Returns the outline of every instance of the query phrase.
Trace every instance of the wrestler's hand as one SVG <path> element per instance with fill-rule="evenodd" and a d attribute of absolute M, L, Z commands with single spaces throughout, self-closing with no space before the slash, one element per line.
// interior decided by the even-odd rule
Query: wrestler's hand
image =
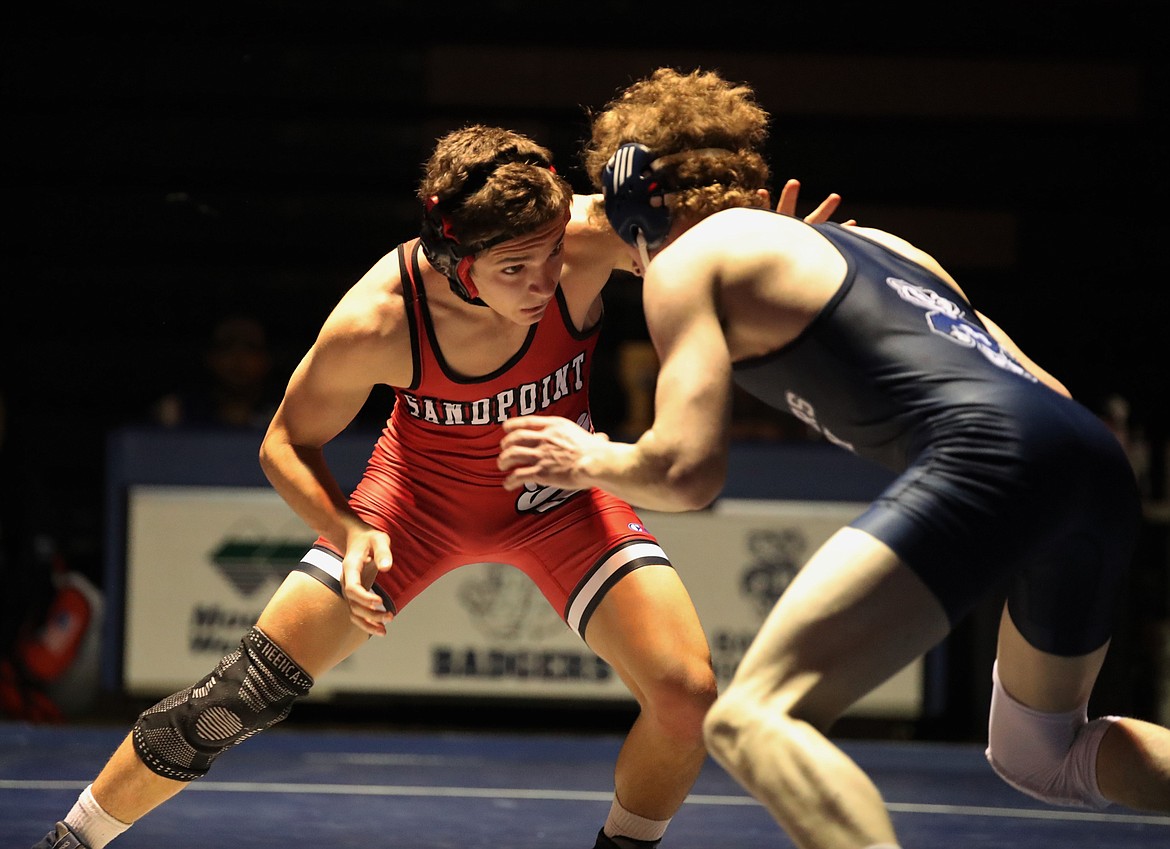
<path fill-rule="evenodd" d="M 583 489 L 590 485 L 582 469 L 583 461 L 610 445 L 607 435 L 590 432 L 566 418 L 555 416 L 521 416 L 504 421 L 505 435 L 501 442 L 501 451 L 497 461 L 499 468 L 509 473 L 504 482 L 505 490 L 517 490 L 529 483 L 571 489 Z"/>
<path fill-rule="evenodd" d="M 780 213 L 795 217 L 800 187 L 799 181 L 795 179 L 789 179 L 783 187 L 776 209 Z M 828 222 L 841 202 L 841 196 L 836 193 L 831 193 L 809 214 L 802 219 L 808 224 Z M 857 224 L 853 218 L 843 222 L 843 226 L 851 226 Z"/>
<path fill-rule="evenodd" d="M 348 531 L 341 580 L 343 595 L 349 607 L 350 617 L 354 624 L 371 635 L 386 635 L 386 623 L 394 616 L 385 608 L 382 598 L 371 590 L 378 573 L 390 570 L 393 564 L 389 535 L 360 523 Z"/>

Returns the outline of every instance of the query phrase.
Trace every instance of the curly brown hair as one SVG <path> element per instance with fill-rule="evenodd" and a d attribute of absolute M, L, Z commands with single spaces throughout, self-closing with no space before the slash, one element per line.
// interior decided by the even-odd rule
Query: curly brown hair
<path fill-rule="evenodd" d="M 602 190 L 602 172 L 607 162 L 623 143 L 637 142 L 646 146 L 658 157 L 668 157 L 659 170 L 666 180 L 681 188 L 668 199 L 671 210 L 701 216 L 730 207 L 766 205 L 757 192 L 768 184 L 769 170 L 760 152 L 767 139 L 769 115 L 755 100 L 751 87 L 726 81 L 717 72 L 697 70 L 686 73 L 670 68 L 661 68 L 620 92 L 601 112 L 590 112 L 592 135 L 583 152 L 583 162 L 592 184 Z M 702 155 L 686 156 L 686 152 L 703 150 Z"/>
<path fill-rule="evenodd" d="M 424 204 L 431 198 L 437 198 L 439 206 L 460 242 L 471 247 L 525 235 L 568 215 L 573 193 L 571 186 L 553 170 L 551 152 L 520 133 L 498 127 L 470 125 L 451 132 L 439 139 L 431 156 L 425 164 L 417 195 Z"/>

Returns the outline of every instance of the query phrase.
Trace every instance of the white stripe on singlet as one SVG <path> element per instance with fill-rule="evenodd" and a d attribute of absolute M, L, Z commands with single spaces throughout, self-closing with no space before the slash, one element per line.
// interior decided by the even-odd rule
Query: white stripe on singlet
<path fill-rule="evenodd" d="M 342 587 L 342 559 L 335 552 L 314 545 L 301 559 L 296 568 L 315 578 L 344 598 Z M 387 609 L 392 613 L 397 613 L 397 608 L 387 591 L 375 583 L 371 590 L 381 597 Z"/>
<path fill-rule="evenodd" d="M 315 566 L 328 574 L 340 583 L 342 572 L 342 560 L 335 554 L 320 548 L 313 547 L 302 557 L 300 562 Z"/>
<path fill-rule="evenodd" d="M 648 541 L 635 541 L 616 550 L 599 563 L 571 597 L 565 618 L 568 625 L 583 638 L 588 619 L 606 591 L 623 572 L 649 565 L 671 565 L 661 546 Z"/>

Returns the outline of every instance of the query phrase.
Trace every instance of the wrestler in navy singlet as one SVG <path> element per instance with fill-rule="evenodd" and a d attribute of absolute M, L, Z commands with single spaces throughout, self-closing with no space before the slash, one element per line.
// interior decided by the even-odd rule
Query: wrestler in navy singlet
<path fill-rule="evenodd" d="M 1040 383 L 994 341 L 964 297 L 935 274 L 861 235 L 834 224 L 812 225 L 846 258 L 848 270 L 839 290 L 797 339 L 777 351 L 734 364 L 735 382 L 762 400 L 799 417 L 836 444 L 902 473 L 852 525 L 885 542 L 926 582 L 955 622 L 988 590 L 1010 575 L 1008 606 L 1022 633 L 1039 649 L 1062 655 L 1084 654 L 1108 640 L 1119 579 L 1130 561 L 1139 513 L 1136 483 L 1120 444 L 1091 411 Z"/>

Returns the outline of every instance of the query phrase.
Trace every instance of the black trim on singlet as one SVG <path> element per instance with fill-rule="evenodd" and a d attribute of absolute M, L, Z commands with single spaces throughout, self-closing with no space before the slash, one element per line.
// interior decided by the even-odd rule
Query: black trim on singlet
<path fill-rule="evenodd" d="M 599 332 L 604 316 L 604 309 L 596 322 L 589 328 L 585 330 L 578 330 L 573 323 L 562 287 L 558 284 L 555 295 L 559 310 L 564 326 L 571 337 L 578 341 L 583 341 Z"/>
<path fill-rule="evenodd" d="M 406 319 L 409 333 L 412 361 L 412 379 L 407 389 L 416 390 L 421 380 L 421 362 L 420 336 L 415 317 L 414 302 L 425 298 L 425 293 L 417 281 L 421 279 L 421 272 L 419 268 L 417 258 L 420 242 L 416 241 L 412 250 L 412 267 L 408 266 L 405 255 L 405 242 L 397 247 Z"/>
<path fill-rule="evenodd" d="M 431 352 L 444 375 L 454 383 L 469 385 L 491 381 L 502 375 L 515 366 L 526 354 L 535 338 L 539 322 L 533 324 L 518 351 L 497 369 L 486 375 L 471 377 L 456 372 L 446 361 L 439 344 L 423 286 L 420 270 L 417 278 L 419 294 L 418 301 L 420 305 L 423 321 L 428 335 Z M 418 245 L 416 245 L 413 256 L 416 269 L 418 268 Z M 411 389 L 417 388 L 413 384 Z"/>
<path fill-rule="evenodd" d="M 780 348 L 733 362 L 732 369 L 744 369 L 764 364 L 796 348 L 808 337 L 834 312 L 841 301 L 853 287 L 857 274 L 855 256 L 844 251 L 814 225 L 808 225 L 817 231 L 818 235 L 838 253 L 846 261 L 846 270 L 840 286 L 799 334 Z"/>
<path fill-rule="evenodd" d="M 417 240 L 412 250 L 412 272 L 410 276 L 427 334 L 430 347 L 436 361 L 445 376 L 455 384 L 470 385 L 494 380 L 508 371 L 521 361 L 533 344 L 538 328 L 545 318 L 533 324 L 519 350 L 496 370 L 485 375 L 470 377 L 456 372 L 447 362 L 443 354 L 436 335 L 418 259 L 421 243 Z M 578 330 L 573 323 L 562 287 L 558 284 L 554 294 L 560 317 L 567 333 L 576 341 L 584 341 L 600 332 L 603 315 L 587 330 Z M 413 311 L 408 311 L 415 370 L 414 379 L 408 389 L 417 390 L 419 380 L 421 349 L 421 335 L 415 325 Z M 400 264 L 404 246 L 400 246 Z M 404 267 L 404 296 L 406 275 Z"/>
<path fill-rule="evenodd" d="M 344 592 L 340 581 L 326 570 L 315 564 L 303 559 L 292 569 L 314 578 L 344 600 Z M 369 589 L 382 599 L 384 605 L 391 614 L 398 615 L 397 607 L 388 592 L 376 583 Z M 340 555 L 328 548 L 319 544 L 314 544 L 306 557 L 311 556 L 313 552 L 322 553 L 337 561 L 340 570 L 342 560 Z"/>
<path fill-rule="evenodd" d="M 589 623 L 593 615 L 609 591 L 621 580 L 627 575 L 640 568 L 651 565 L 671 565 L 668 561 L 658 557 L 646 557 L 633 560 L 625 564 L 608 578 L 589 602 L 582 614 L 578 628 L 578 633 L 584 638 Z"/>
<path fill-rule="evenodd" d="M 567 598 L 561 615 L 568 623 L 573 606 L 600 569 L 617 554 L 628 547 L 645 543 L 657 547 L 660 553 L 656 554 L 648 554 L 628 560 L 608 575 L 588 600 L 576 626 L 577 633 L 584 639 L 587 625 L 595 611 L 609 591 L 628 574 L 643 567 L 655 565 L 663 565 L 673 569 L 673 565 L 657 540 L 644 537 L 639 537 L 625 540 L 611 547 L 598 557 L 590 568 L 579 580 Z"/>

